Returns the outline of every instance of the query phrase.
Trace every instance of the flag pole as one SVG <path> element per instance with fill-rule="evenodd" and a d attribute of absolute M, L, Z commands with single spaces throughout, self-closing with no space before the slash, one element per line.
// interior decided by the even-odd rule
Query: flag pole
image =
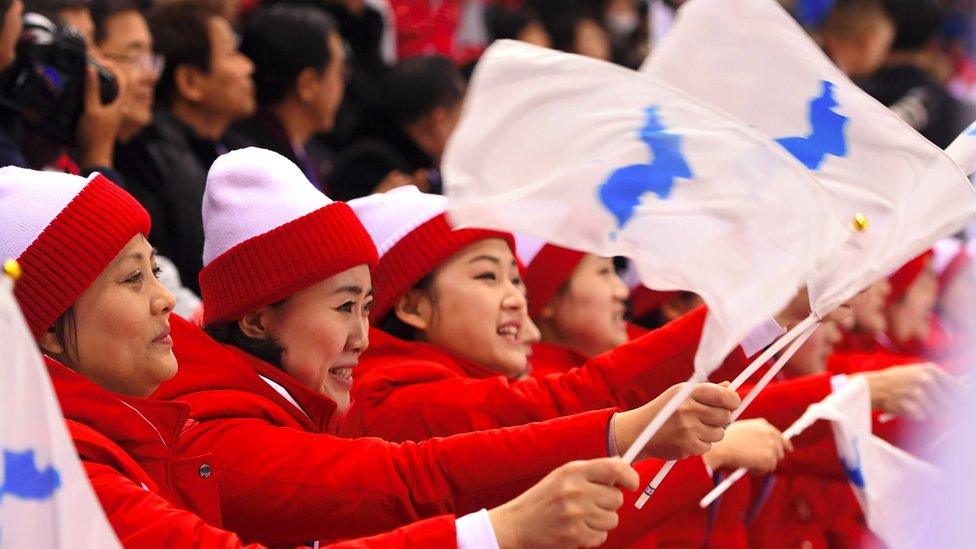
<path fill-rule="evenodd" d="M 753 388 L 742 401 L 740 405 L 732 415 L 732 421 L 737 420 L 745 410 L 757 396 L 760 391 L 764 389 L 773 378 L 780 372 L 787 362 L 799 349 L 812 334 L 816 330 L 816 325 L 812 325 L 807 327 L 805 331 L 798 336 L 788 349 L 784 352 L 773 366 L 764 374 Z"/>
<path fill-rule="evenodd" d="M 771 345 L 732 381 L 731 388 L 736 390 L 777 353 L 793 340 L 803 335 L 804 331 L 817 322 L 816 318 L 811 314 L 784 334 Z M 674 467 L 676 460 L 670 460 L 664 464 L 657 474 L 645 488 L 634 505 L 638 510 L 642 508 Z M 741 405 L 736 412 L 740 410 L 745 407 Z"/>
<path fill-rule="evenodd" d="M 703 509 L 710 505 L 736 482 L 747 473 L 747 468 L 741 467 L 731 474 L 700 500 L 699 505 Z M 812 334 L 816 327 L 809 327 L 804 333 L 800 335 L 784 353 L 777 362 L 770 370 L 770 372 L 778 372 Z M 762 388 L 762 385 L 756 385 L 733 415 L 733 421 L 739 416 Z M 786 441 L 792 438 L 802 430 L 798 428 L 799 419 L 781 434 Z"/>

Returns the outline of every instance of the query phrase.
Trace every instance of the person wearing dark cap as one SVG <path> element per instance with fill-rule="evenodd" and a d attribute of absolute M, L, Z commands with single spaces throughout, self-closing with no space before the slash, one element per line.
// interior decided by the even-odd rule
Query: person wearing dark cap
<path fill-rule="evenodd" d="M 426 192 L 441 193 L 439 166 L 447 141 L 459 119 L 465 84 L 460 72 L 448 58 L 438 55 L 411 57 L 402 61 L 392 69 L 386 84 L 386 108 L 388 120 L 386 130 L 373 137 L 362 140 L 347 147 L 337 159 L 333 175 L 333 194 L 338 198 L 347 200 L 396 187 L 411 184 Z"/>
<path fill-rule="evenodd" d="M 250 17 L 244 29 L 241 50 L 255 65 L 254 80 L 259 109 L 255 116 L 236 125 L 233 130 L 233 145 L 256 146 L 274 151 L 294 162 L 317 188 L 326 192 L 328 159 L 313 159 L 306 149 L 309 140 L 317 133 L 331 131 L 344 94 L 345 52 L 334 19 L 315 6 L 280 3 L 259 10 Z"/>
<path fill-rule="evenodd" d="M 865 85 L 865 90 L 882 103 L 888 106 L 917 131 L 941 148 L 945 148 L 976 116 L 976 107 L 955 99 L 932 73 L 939 54 L 935 44 L 943 18 L 942 9 L 932 0 L 888 0 L 888 7 L 897 29 L 892 48 L 885 65 Z"/>

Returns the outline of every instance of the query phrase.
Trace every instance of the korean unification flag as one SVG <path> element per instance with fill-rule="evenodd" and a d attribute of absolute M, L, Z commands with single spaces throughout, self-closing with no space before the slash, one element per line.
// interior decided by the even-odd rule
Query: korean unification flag
<path fill-rule="evenodd" d="M 930 464 L 915 457 L 872 434 L 870 392 L 866 381 L 861 377 L 852 377 L 845 385 L 822 401 L 811 405 L 788 431 L 795 436 L 820 419 L 830 421 L 840 459 L 849 483 L 863 510 L 869 529 L 891 548 L 923 547 L 921 522 L 927 514 L 917 487 L 931 485 L 939 476 L 938 470 Z"/>
<path fill-rule="evenodd" d="M 951 159 L 955 162 L 966 175 L 971 176 L 976 174 L 976 121 L 965 130 L 946 148 L 946 152 Z"/>
<path fill-rule="evenodd" d="M 976 193 L 957 166 L 942 151 L 904 123 L 899 117 L 859 89 L 841 72 L 775 0 L 691 0 L 680 7 L 674 26 L 640 69 L 740 119 L 775 140 L 814 173 L 840 205 L 848 222 L 861 229 L 825 268 L 808 282 L 814 312 L 825 314 L 879 278 L 885 276 L 932 245 L 938 239 L 961 230 L 976 214 Z"/>
<path fill-rule="evenodd" d="M 683 289 L 697 292 L 711 308 L 695 361 L 699 373 L 711 371 L 754 326 L 774 315 L 790 300 L 805 277 L 849 236 L 832 201 L 806 169 L 768 138 L 653 78 L 604 62 L 511 41 L 497 41 L 485 52 L 473 76 L 458 127 L 449 141 L 442 166 L 451 219 L 455 225 L 495 228 L 533 236 L 562 246 L 606 256 L 631 257 L 644 284 L 655 289 Z"/>
<path fill-rule="evenodd" d="M 0 363 L 0 482 L 0 549 L 76 547 L 107 548 L 120 546 L 94 494 L 75 452 L 44 365 L 5 278 L 0 274 L 0 349 L 4 350 Z"/>

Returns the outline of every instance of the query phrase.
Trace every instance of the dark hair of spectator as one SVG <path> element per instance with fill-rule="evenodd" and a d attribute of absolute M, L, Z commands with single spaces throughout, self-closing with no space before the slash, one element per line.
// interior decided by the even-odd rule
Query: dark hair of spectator
<path fill-rule="evenodd" d="M 535 22 L 541 23 L 536 13 L 531 8 L 525 7 L 513 9 L 498 5 L 488 7 L 485 14 L 485 20 L 490 40 L 509 39 L 518 39 L 522 31 L 529 25 Z"/>
<path fill-rule="evenodd" d="M 888 0 L 888 8 L 897 29 L 896 36 L 892 45 L 892 50 L 909 51 L 917 51 L 926 48 L 936 38 L 941 26 L 944 14 L 941 8 L 932 0 Z"/>
<path fill-rule="evenodd" d="M 47 18 L 60 27 L 65 25 L 59 13 L 61 9 L 83 8 L 89 6 L 89 0 L 24 0 L 24 13 L 36 13 Z M 8 9 L 12 5 L 12 1 L 7 0 L 5 4 Z M 6 9 L 3 10 L 5 16 Z"/>
<path fill-rule="evenodd" d="M 821 34 L 847 38 L 854 38 L 861 34 L 867 24 L 879 17 L 890 18 L 889 13 L 883 0 L 837 0 L 820 27 Z"/>
<path fill-rule="evenodd" d="M 426 55 L 408 58 L 400 62 L 391 70 L 387 80 L 387 106 L 390 117 L 398 124 L 404 124 L 416 121 L 441 106 L 449 107 L 458 103 L 463 97 L 465 85 L 462 75 L 449 58 L 439 55 Z"/>
<path fill-rule="evenodd" d="M 204 330 L 211 338 L 220 343 L 230 345 L 280 369 L 282 368 L 282 358 L 285 348 L 275 339 L 259 339 L 248 336 L 241 329 L 237 320 L 228 322 L 207 325 Z M 286 298 L 269 306 L 273 308 L 279 308 L 285 304 L 288 298 Z"/>
<path fill-rule="evenodd" d="M 212 47 L 210 36 L 210 26 L 212 18 L 221 16 L 217 4 L 209 1 L 191 0 L 181 0 L 177 2 L 162 4 L 153 9 L 147 17 L 156 52 L 164 56 L 166 63 L 156 88 L 156 98 L 160 105 L 170 106 L 176 93 L 174 73 L 180 66 L 189 65 L 205 72 L 209 72 L 211 67 Z"/>
<path fill-rule="evenodd" d="M 56 341 L 62 350 L 61 361 L 67 366 L 74 368 L 75 366 L 74 361 L 77 356 L 78 346 L 76 320 L 74 312 L 74 306 L 71 306 L 55 320 L 50 330 L 54 335 Z"/>
<path fill-rule="evenodd" d="M 295 83 L 300 73 L 309 67 L 322 73 L 333 59 L 328 44 L 328 38 L 337 28 L 332 17 L 320 9 L 309 5 L 279 3 L 267 8 L 262 8 L 250 17 L 243 32 L 241 51 L 253 62 L 255 67 L 253 75 L 258 103 L 266 105 L 279 103 Z"/>
<path fill-rule="evenodd" d="M 416 339 L 416 333 L 415 329 L 404 322 L 397 316 L 395 311 L 391 310 L 384 319 L 379 322 L 381 329 L 388 334 L 405 341 L 412 341 Z M 421 291 L 427 294 L 431 301 L 436 303 L 436 297 L 433 291 L 432 286 L 434 277 L 434 273 L 429 273 L 414 285 L 410 291 Z"/>
<path fill-rule="evenodd" d="M 96 44 L 105 41 L 106 23 L 108 19 L 117 14 L 129 11 L 137 11 L 141 13 L 145 13 L 151 5 L 150 0 L 93 0 L 89 6 L 91 15 L 94 25 L 94 39 Z"/>
<path fill-rule="evenodd" d="M 578 26 L 584 20 L 593 18 L 580 11 L 566 11 L 553 18 L 548 25 L 548 30 L 552 39 L 552 48 L 562 51 L 572 53 L 576 52 L 576 39 Z"/>

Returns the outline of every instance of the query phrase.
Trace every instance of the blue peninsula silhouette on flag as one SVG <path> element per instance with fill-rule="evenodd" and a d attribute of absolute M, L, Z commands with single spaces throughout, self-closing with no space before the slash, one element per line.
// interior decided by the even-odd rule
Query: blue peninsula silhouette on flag
<path fill-rule="evenodd" d="M 809 108 L 810 134 L 805 137 L 783 137 L 775 140 L 808 168 L 815 171 L 819 169 L 826 156 L 831 155 L 843 158 L 847 153 L 847 145 L 844 130 L 848 118 L 832 109 L 839 105 L 833 94 L 834 84 L 826 80 L 821 80 L 823 90 L 821 95 L 810 101 Z"/>
<path fill-rule="evenodd" d="M 691 179 L 693 175 L 681 151 L 681 138 L 679 134 L 669 132 L 659 116 L 659 107 L 651 106 L 645 110 L 647 117 L 646 125 L 639 132 L 640 139 L 646 144 L 652 155 L 651 163 L 631 165 L 615 170 L 599 188 L 599 196 L 602 203 L 616 217 L 618 228 L 622 228 L 632 216 L 643 195 L 650 192 L 665 200 L 670 194 L 676 178 Z"/>
<path fill-rule="evenodd" d="M 60 476 L 53 466 L 49 466 L 41 471 L 36 468 L 34 450 L 29 449 L 21 452 L 4 450 L 4 478 L 3 483 L 0 487 L 0 503 L 6 495 L 22 499 L 37 500 L 49 499 L 60 486 Z"/>

